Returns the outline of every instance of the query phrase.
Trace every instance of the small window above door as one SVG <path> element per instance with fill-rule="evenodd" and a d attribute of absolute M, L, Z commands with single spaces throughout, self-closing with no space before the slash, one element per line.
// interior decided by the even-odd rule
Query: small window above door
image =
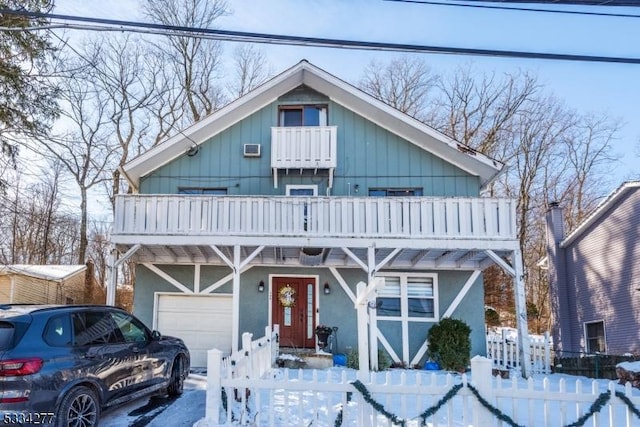
<path fill-rule="evenodd" d="M 290 106 L 280 106 L 279 117 L 279 125 L 285 127 L 308 126 L 327 126 L 327 105 L 292 105 Z"/>
<path fill-rule="evenodd" d="M 318 185 L 286 185 L 286 196 L 318 196 Z"/>

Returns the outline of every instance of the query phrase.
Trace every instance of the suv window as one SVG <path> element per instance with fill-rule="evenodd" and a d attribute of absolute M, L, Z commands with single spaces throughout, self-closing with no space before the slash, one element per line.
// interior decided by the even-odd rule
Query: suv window
<path fill-rule="evenodd" d="M 44 341 L 49 345 L 59 347 L 71 345 L 71 323 L 68 314 L 63 315 L 52 317 L 47 323 L 43 337 Z"/>
<path fill-rule="evenodd" d="M 8 322 L 0 322 L 0 350 L 7 350 L 11 348 L 13 344 L 14 329 L 14 325 Z"/>
<path fill-rule="evenodd" d="M 109 312 L 105 311 L 87 311 L 73 314 L 73 321 L 75 344 L 80 346 L 115 343 L 121 343 L 124 341 L 118 328 L 111 317 Z"/>
<path fill-rule="evenodd" d="M 145 327 L 136 319 L 129 315 L 118 312 L 113 312 L 112 315 L 114 320 L 126 342 L 145 342 L 147 339 L 147 335 Z"/>

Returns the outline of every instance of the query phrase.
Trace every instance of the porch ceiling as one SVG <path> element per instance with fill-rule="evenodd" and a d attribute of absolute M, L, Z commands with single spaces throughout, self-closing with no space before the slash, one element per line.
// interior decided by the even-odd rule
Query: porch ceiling
<path fill-rule="evenodd" d="M 472 270 L 483 269 L 494 263 L 484 250 L 454 249 L 426 249 L 402 248 L 385 263 L 384 268 L 399 269 L 457 269 Z M 284 266 L 350 267 L 359 268 L 359 264 L 340 247 L 322 248 L 321 254 L 309 256 L 303 253 L 301 247 L 265 246 L 263 250 L 249 262 L 249 265 Z M 131 256 L 130 261 L 164 264 L 194 264 L 227 265 L 217 252 L 209 245 L 143 245 Z M 375 264 L 378 265 L 397 250 L 393 248 L 375 248 Z M 357 247 L 347 249 L 366 265 L 368 248 Z M 216 247 L 229 259 L 233 259 L 233 245 L 217 245 Z M 241 250 L 242 259 L 246 258 L 257 250 L 258 246 L 242 245 Z M 493 250 L 498 256 L 505 257 L 511 255 L 512 250 Z M 117 245 L 118 251 L 125 254 L 133 245 Z"/>

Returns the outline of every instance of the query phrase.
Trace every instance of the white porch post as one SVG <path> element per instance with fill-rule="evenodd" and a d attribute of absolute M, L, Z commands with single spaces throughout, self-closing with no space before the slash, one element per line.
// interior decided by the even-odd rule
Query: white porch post
<path fill-rule="evenodd" d="M 369 309 L 368 304 L 369 298 L 367 298 L 367 303 L 365 307 L 369 318 L 369 342 L 370 362 L 370 366 L 374 371 L 378 371 L 378 359 L 377 355 L 378 351 L 377 326 L 377 315 L 375 308 Z M 367 270 L 368 278 L 367 288 L 375 287 L 374 281 L 375 271 L 375 247 L 368 247 L 368 268 Z"/>
<path fill-rule="evenodd" d="M 113 306 L 115 305 L 116 297 L 117 272 L 118 268 L 116 264 L 116 257 L 117 251 L 114 247 L 109 255 L 109 259 L 108 266 L 109 264 L 108 272 L 109 272 L 108 276 L 106 294 L 106 304 Z"/>
<path fill-rule="evenodd" d="M 367 381 L 369 378 L 369 362 L 369 350 L 367 324 L 367 299 L 363 298 L 366 291 L 366 284 L 360 281 L 357 285 L 357 300 L 358 302 L 356 307 L 357 311 L 358 350 L 359 366 L 357 377 L 360 381 Z"/>
<path fill-rule="evenodd" d="M 519 353 L 522 377 L 527 379 L 530 375 L 530 366 L 531 362 L 530 351 L 530 345 L 526 307 L 525 287 L 522 254 L 519 248 L 513 251 L 515 307 L 517 318 L 518 339 Z"/>
<path fill-rule="evenodd" d="M 240 338 L 239 333 L 239 311 L 240 301 L 239 297 L 240 285 L 240 273 L 241 251 L 240 245 L 234 245 L 233 270 L 233 281 L 232 310 L 232 350 L 234 353 L 238 351 Z"/>

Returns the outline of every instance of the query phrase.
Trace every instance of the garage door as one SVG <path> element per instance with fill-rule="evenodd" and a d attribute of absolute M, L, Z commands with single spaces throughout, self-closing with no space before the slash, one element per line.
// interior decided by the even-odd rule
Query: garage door
<path fill-rule="evenodd" d="M 225 296 L 159 295 L 156 311 L 157 329 L 164 335 L 176 336 L 183 339 L 190 351 L 192 367 L 206 367 L 207 350 L 216 348 L 226 353 L 231 353 L 232 333 L 232 296 Z"/>

